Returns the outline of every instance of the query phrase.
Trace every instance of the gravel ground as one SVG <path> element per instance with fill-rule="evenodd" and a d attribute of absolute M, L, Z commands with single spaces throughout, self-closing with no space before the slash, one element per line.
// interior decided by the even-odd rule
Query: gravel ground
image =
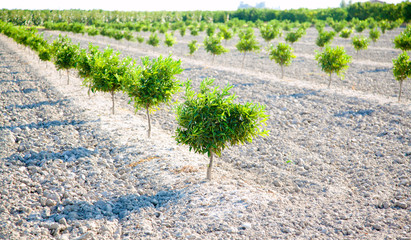
<path fill-rule="evenodd" d="M 315 66 L 314 57 L 316 30 L 311 28 L 303 39 L 294 44 L 297 59 L 286 70 L 286 79 L 278 79 L 281 69 L 268 59 L 265 52 L 248 54 L 244 69 L 240 69 L 242 56 L 234 49 L 236 38 L 225 43 L 232 52 L 216 57 L 212 64 L 211 57 L 201 49 L 192 57 L 185 56 L 188 42 L 194 38 L 201 42 L 204 36 L 178 38 L 178 44 L 171 49 L 164 46 L 155 48 L 142 44 L 114 41 L 106 37 L 68 34 L 72 39 L 85 47 L 91 41 L 102 47 L 109 45 L 132 57 L 165 55 L 172 51 L 175 57 L 182 59 L 184 72 L 178 77 L 182 80 L 191 79 L 196 88 L 204 77 L 214 77 L 219 85 L 232 84 L 239 102 L 253 101 L 265 104 L 270 115 L 267 127 L 270 131 L 270 137 L 257 139 L 250 144 L 235 146 L 225 151 L 213 170 L 215 179 L 211 182 L 205 181 L 207 157 L 190 153 L 186 147 L 177 145 L 171 137 L 176 126 L 171 108 L 167 106 L 153 114 L 154 127 L 151 140 L 146 138 L 146 119 L 143 111 L 135 113 L 124 94 L 117 93 L 117 113 L 110 115 L 110 96 L 103 94 L 88 95 L 73 71 L 70 85 L 66 85 L 66 74 L 61 77 L 51 64 L 42 63 L 29 51 L 19 46 L 4 36 L 0 36 L 0 80 L 1 86 L 0 145 L 1 163 L 0 238 L 9 239 L 368 239 L 411 239 L 411 196 L 410 192 L 411 178 L 411 89 L 409 82 L 405 82 L 402 102 L 397 103 L 398 83 L 393 79 L 391 59 L 400 52 L 391 48 L 391 40 L 401 29 L 389 32 L 367 50 L 355 55 L 344 80 L 334 78 L 331 89 L 326 89 L 327 77 Z M 343 45 L 349 54 L 354 53 L 347 40 L 336 38 L 334 44 Z M 45 36 L 57 36 L 59 32 L 47 32 Z"/>

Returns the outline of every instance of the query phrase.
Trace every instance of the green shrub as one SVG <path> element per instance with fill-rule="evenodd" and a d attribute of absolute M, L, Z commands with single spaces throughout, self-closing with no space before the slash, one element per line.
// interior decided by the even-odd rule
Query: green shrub
<path fill-rule="evenodd" d="M 403 51 L 407 51 L 411 50 L 411 25 L 408 25 L 406 29 L 397 36 L 396 36 L 394 40 L 395 48 L 400 49 Z"/>
<path fill-rule="evenodd" d="M 304 29 L 300 28 L 297 31 L 293 32 L 291 32 L 287 33 L 286 37 L 285 38 L 286 41 L 291 43 L 292 44 L 296 42 L 304 35 L 305 35 L 306 31 Z"/>
<path fill-rule="evenodd" d="M 240 104 L 234 103 L 235 95 L 230 95 L 229 90 L 233 87 L 228 85 L 224 88 L 214 87 L 214 79 L 204 79 L 201 84 L 199 94 L 192 90 L 189 80 L 186 83 L 184 102 L 177 106 L 176 110 L 177 120 L 179 126 L 176 130 L 175 138 L 178 143 L 188 145 L 190 149 L 197 153 L 208 154 L 210 161 L 207 170 L 207 179 L 212 180 L 211 170 L 212 170 L 214 154 L 221 157 L 221 152 L 230 145 L 242 144 L 246 142 L 251 142 L 254 137 L 268 135 L 268 130 L 262 130 L 268 117 L 265 113 L 264 106 L 257 104 L 250 103 Z"/>
<path fill-rule="evenodd" d="M 151 46 L 155 47 L 159 46 L 159 44 L 160 40 L 157 34 L 156 33 L 152 33 L 149 37 L 148 41 L 147 39 L 147 44 L 151 45 Z"/>
<path fill-rule="evenodd" d="M 250 28 L 240 32 L 239 35 L 240 39 L 238 43 L 236 45 L 237 50 L 244 54 L 241 68 L 243 68 L 244 63 L 246 54 L 247 52 L 258 51 L 260 50 L 260 46 L 254 34 L 254 30 Z"/>
<path fill-rule="evenodd" d="M 353 30 L 351 29 L 343 29 L 340 33 L 340 37 L 345 38 L 349 38 L 353 32 Z"/>
<path fill-rule="evenodd" d="M 361 36 L 356 36 L 352 38 L 352 43 L 357 53 L 357 56 L 360 50 L 366 50 L 368 47 L 369 43 L 369 39 L 365 37 Z"/>
<path fill-rule="evenodd" d="M 120 52 L 114 53 L 112 48 L 107 47 L 103 52 L 99 54 L 95 54 L 93 57 L 93 62 L 91 72 L 91 82 L 90 87 L 92 92 L 98 91 L 103 92 L 110 93 L 112 98 L 112 114 L 115 114 L 115 92 L 121 90 L 122 86 L 122 82 L 131 62 L 131 58 L 125 58 L 122 60 L 119 58 Z"/>
<path fill-rule="evenodd" d="M 74 68 L 75 68 L 77 63 L 79 52 L 79 45 L 74 45 L 71 40 L 71 39 L 66 36 L 62 37 L 60 34 L 58 38 L 54 40 L 52 49 L 53 51 L 54 64 L 55 64 L 57 69 L 59 70 L 63 69 L 66 70 L 67 74 L 67 84 L 68 86 L 70 82 L 69 75 L 69 69 Z"/>
<path fill-rule="evenodd" d="M 160 104 L 170 102 L 173 94 L 179 90 L 180 86 L 179 81 L 175 79 L 175 75 L 179 74 L 183 71 L 180 60 L 176 61 L 171 58 L 171 56 L 164 58 L 161 56 L 152 60 L 147 57 L 142 57 L 142 67 L 137 67 L 133 65 L 130 67 L 123 84 L 123 89 L 129 96 L 134 103 L 134 107 L 138 110 L 142 108 L 146 110 L 148 122 L 148 136 L 150 139 L 151 133 L 151 127 L 150 112 L 159 106 Z"/>
<path fill-rule="evenodd" d="M 228 52 L 228 49 L 224 48 L 221 44 L 221 42 L 222 38 L 217 36 L 207 36 L 209 37 L 205 37 L 203 44 L 204 43 L 205 50 L 213 55 L 213 59 L 212 62 L 214 62 L 215 55 L 220 55 L 226 52 Z"/>
<path fill-rule="evenodd" d="M 188 44 L 189 50 L 189 55 L 192 56 L 199 48 L 198 43 L 197 45 L 197 40 L 193 40 Z"/>
<path fill-rule="evenodd" d="M 322 48 L 323 47 L 327 44 L 329 44 L 334 37 L 336 33 L 337 32 L 332 31 L 326 32 L 328 31 L 322 31 L 324 32 L 320 32 L 316 40 L 316 45 Z"/>
<path fill-rule="evenodd" d="M 165 36 L 165 45 L 169 47 L 171 47 L 175 44 L 176 40 L 176 38 L 170 33 L 166 33 Z"/>
<path fill-rule="evenodd" d="M 297 57 L 293 54 L 293 50 L 292 47 L 287 44 L 283 43 L 279 43 L 275 49 L 273 45 L 272 44 L 270 49 L 269 50 L 269 55 L 270 59 L 275 61 L 276 63 L 280 65 L 281 69 L 281 78 L 283 78 L 284 74 L 284 66 L 288 66 L 292 63 L 292 59 L 296 58 Z"/>
<path fill-rule="evenodd" d="M 329 81 L 328 88 L 329 88 L 331 83 L 332 77 L 332 73 L 335 73 L 342 78 L 344 77 L 344 74 L 348 67 L 348 65 L 351 61 L 351 56 L 347 55 L 343 47 L 338 46 L 334 48 L 330 47 L 331 46 L 326 46 L 323 52 L 319 52 L 315 55 L 315 59 L 317 60 L 319 67 L 320 65 L 321 70 L 328 74 L 329 74 Z"/>
<path fill-rule="evenodd" d="M 260 27 L 260 33 L 262 37 L 268 45 L 269 42 L 277 37 L 281 36 L 281 29 L 278 27 L 277 27 L 274 25 L 267 24 L 267 25 L 264 26 L 264 25 Z"/>
<path fill-rule="evenodd" d="M 403 83 L 407 78 L 411 77 L 411 63 L 410 58 L 407 53 L 407 52 L 403 51 L 397 58 L 398 59 L 393 59 L 393 72 L 395 79 L 399 82 L 400 86 L 399 92 L 398 101 L 399 102 L 401 98 L 402 87 Z"/>

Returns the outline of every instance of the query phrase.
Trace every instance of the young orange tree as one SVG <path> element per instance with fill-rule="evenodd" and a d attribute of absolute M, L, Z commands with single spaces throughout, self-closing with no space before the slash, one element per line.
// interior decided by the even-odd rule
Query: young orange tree
<path fill-rule="evenodd" d="M 184 70 L 180 68 L 181 62 L 180 60 L 176 61 L 171 58 L 171 56 L 164 58 L 161 56 L 152 60 L 147 57 L 142 57 L 142 67 L 135 66 L 134 64 L 130 67 L 123 84 L 123 89 L 129 96 L 134 103 L 134 107 L 138 110 L 142 108 L 146 110 L 148 122 L 148 136 L 150 139 L 151 133 L 151 125 L 150 112 L 159 106 L 160 104 L 170 102 L 173 94 L 177 92 L 180 88 L 179 80 L 176 80 L 175 75 L 179 74 Z"/>
<path fill-rule="evenodd" d="M 214 155 L 221 156 L 221 152 L 230 145 L 242 144 L 246 142 L 251 142 L 254 137 L 261 136 L 267 136 L 269 131 L 262 129 L 269 116 L 265 114 L 265 106 L 251 103 L 240 104 L 234 103 L 235 95 L 230 95 L 229 90 L 233 87 L 228 85 L 224 88 L 214 87 L 214 79 L 205 78 L 200 85 L 200 91 L 197 93 L 192 89 L 190 81 L 186 81 L 185 90 L 184 102 L 177 106 L 176 111 L 179 126 L 176 130 L 175 138 L 178 143 L 188 145 L 190 149 L 198 153 L 207 154 L 210 160 L 207 170 L 207 179 L 211 180 L 212 176 L 211 172 L 213 164 Z"/>
<path fill-rule="evenodd" d="M 343 76 L 344 78 L 344 73 L 348 67 L 348 65 L 351 61 L 351 56 L 347 55 L 343 47 L 338 46 L 334 48 L 330 47 L 331 46 L 326 46 L 323 52 L 319 52 L 318 51 L 314 58 L 318 61 L 318 65 L 320 66 L 322 71 L 329 74 L 329 81 L 328 88 L 329 88 L 331 83 L 332 77 L 332 73 L 335 73 L 342 78 Z"/>

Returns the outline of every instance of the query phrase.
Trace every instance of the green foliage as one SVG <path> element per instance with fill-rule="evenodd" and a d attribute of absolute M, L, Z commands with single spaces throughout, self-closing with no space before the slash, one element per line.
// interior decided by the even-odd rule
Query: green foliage
<path fill-rule="evenodd" d="M 325 27 L 325 25 L 324 21 L 315 21 L 315 27 L 316 29 L 319 33 L 323 31 Z"/>
<path fill-rule="evenodd" d="M 207 36 L 211 36 L 214 35 L 214 34 L 216 30 L 216 28 L 215 24 L 210 23 L 207 28 L 206 31 Z"/>
<path fill-rule="evenodd" d="M 293 54 L 293 50 L 292 47 L 287 44 L 283 43 L 279 43 L 275 49 L 273 45 L 272 44 L 269 50 L 269 55 L 270 59 L 275 61 L 275 62 L 281 66 L 282 73 L 281 78 L 283 78 L 284 72 L 283 68 L 284 66 L 288 66 L 292 63 L 292 59 L 296 58 L 297 57 Z"/>
<path fill-rule="evenodd" d="M 67 75 L 68 79 L 67 84 L 69 84 L 69 75 L 68 73 L 69 69 L 77 67 L 76 66 L 76 65 L 79 53 L 79 45 L 74 45 L 71 40 L 71 39 L 66 36 L 62 37 L 60 34 L 59 36 L 53 43 L 53 47 L 54 65 L 55 63 L 57 69 L 59 70 L 63 69 L 67 71 Z"/>
<path fill-rule="evenodd" d="M 336 33 L 338 33 L 342 31 L 345 27 L 347 24 L 347 22 L 345 21 L 340 21 L 338 22 L 336 21 L 332 23 L 331 26 Z"/>
<path fill-rule="evenodd" d="M 170 33 L 166 33 L 165 36 L 165 44 L 169 47 L 173 46 L 175 44 L 176 40 L 176 38 Z"/>
<path fill-rule="evenodd" d="M 139 36 L 136 37 L 138 43 L 143 43 L 144 41 L 144 37 L 139 35 Z"/>
<path fill-rule="evenodd" d="M 128 41 L 135 41 L 135 39 L 133 35 L 130 31 L 126 30 L 128 31 L 124 31 L 123 34 L 124 38 Z"/>
<path fill-rule="evenodd" d="M 332 31 L 326 32 L 328 31 L 322 31 L 324 32 L 320 32 L 316 40 L 316 45 L 320 47 L 324 47 L 327 43 L 328 45 L 334 37 L 336 33 L 337 32 Z"/>
<path fill-rule="evenodd" d="M 351 29 L 346 29 L 348 28 L 344 29 L 340 32 L 340 37 L 345 38 L 349 38 L 353 32 L 353 30 Z"/>
<path fill-rule="evenodd" d="M 400 86 L 399 93 L 398 101 L 400 101 L 401 97 L 402 87 L 403 81 L 411 77 L 411 63 L 410 58 L 407 53 L 407 52 L 403 51 L 397 58 L 398 59 L 393 59 L 393 72 L 395 79 L 399 82 Z"/>
<path fill-rule="evenodd" d="M 352 43 L 354 47 L 354 48 L 357 52 L 358 55 L 358 51 L 362 50 L 366 50 L 368 47 L 369 43 L 369 39 L 365 37 L 361 36 L 354 36 L 352 39 Z"/>
<path fill-rule="evenodd" d="M 179 90 L 180 86 L 179 81 L 175 79 L 175 75 L 179 74 L 183 71 L 180 60 L 176 61 L 171 58 L 171 56 L 164 58 L 161 56 L 156 59 L 151 60 L 147 57 L 142 57 L 142 68 L 134 66 L 130 67 L 127 76 L 124 81 L 123 88 L 134 103 L 134 107 L 138 110 L 142 108 L 146 109 L 148 120 L 148 138 L 151 134 L 151 125 L 149 112 L 160 105 L 160 104 L 170 102 L 173 94 L 174 94 Z"/>
<path fill-rule="evenodd" d="M 301 28 L 300 27 L 297 31 L 293 32 L 291 32 L 287 33 L 287 34 L 285 38 L 286 41 L 291 43 L 292 44 L 298 41 L 302 36 L 306 34 L 306 33 L 305 29 Z"/>
<path fill-rule="evenodd" d="M 411 63 L 410 58 L 407 53 L 407 52 L 403 51 L 397 58 L 398 59 L 393 59 L 393 72 L 394 76 L 397 81 L 402 81 L 406 79 L 407 77 L 411 77 Z"/>
<path fill-rule="evenodd" d="M 205 50 L 213 55 L 213 61 L 215 55 L 220 55 L 226 52 L 228 52 L 228 49 L 224 48 L 221 44 L 222 38 L 217 36 L 207 36 L 209 37 L 205 37 L 203 44 L 204 44 Z"/>
<path fill-rule="evenodd" d="M 191 25 L 193 26 L 190 26 L 190 34 L 193 36 L 198 36 L 199 34 L 199 29 L 195 26 Z"/>
<path fill-rule="evenodd" d="M 265 42 L 269 43 L 269 42 L 277 37 L 280 37 L 282 33 L 280 28 L 274 25 L 267 24 L 260 27 L 260 32 L 261 36 L 265 41 Z"/>
<path fill-rule="evenodd" d="M 319 52 L 315 55 L 315 59 L 322 70 L 330 76 L 328 87 L 330 87 L 331 81 L 331 77 L 332 73 L 335 73 L 342 78 L 344 77 L 344 72 L 348 69 L 348 65 L 351 61 L 351 56 L 347 55 L 343 47 L 338 46 L 334 48 L 330 47 L 331 46 L 326 46 L 323 52 Z"/>
<path fill-rule="evenodd" d="M 181 37 L 184 37 L 185 36 L 187 27 L 184 25 L 180 27 L 179 32 Z"/>
<path fill-rule="evenodd" d="M 355 26 L 355 28 L 356 32 L 362 33 L 360 32 L 362 32 L 366 29 L 368 25 L 366 21 L 359 21 Z"/>
<path fill-rule="evenodd" d="M 211 170 L 213 158 L 213 153 L 220 157 L 222 151 L 230 145 L 242 144 L 246 142 L 252 142 L 252 139 L 258 136 L 268 136 L 268 131 L 263 129 L 268 116 L 265 112 L 265 107 L 259 104 L 247 103 L 243 104 L 234 103 L 235 95 L 230 95 L 229 90 L 233 87 L 228 85 L 224 88 L 214 87 L 214 79 L 204 79 L 200 86 L 200 91 L 197 93 L 193 90 L 189 81 L 186 82 L 184 101 L 176 107 L 177 122 L 179 126 L 176 130 L 175 138 L 178 143 L 188 145 L 190 149 L 197 153 L 206 154 L 210 157 L 210 163 L 207 172 L 207 178 L 211 180 Z"/>
<path fill-rule="evenodd" d="M 230 40 L 233 36 L 233 31 L 230 31 L 227 27 L 226 25 L 220 25 L 219 28 L 220 31 L 219 31 L 218 35 L 224 39 L 226 41 Z"/>
<path fill-rule="evenodd" d="M 400 49 L 403 51 L 407 51 L 411 50 L 411 25 L 408 25 L 406 29 L 397 36 L 396 36 L 394 40 L 395 48 Z"/>
<path fill-rule="evenodd" d="M 157 34 L 158 33 L 152 33 L 149 37 L 148 41 L 147 39 L 147 44 L 151 45 L 151 46 L 155 47 L 159 46 L 160 40 Z"/>
<path fill-rule="evenodd" d="M 389 26 L 389 23 L 387 21 L 383 20 L 378 22 L 378 26 L 380 27 L 382 33 L 385 34 L 385 33 Z"/>
<path fill-rule="evenodd" d="M 366 19 L 368 29 L 373 29 L 377 27 L 377 22 L 373 19 L 375 18 L 370 17 L 368 19 L 367 17 L 367 21 Z"/>
<path fill-rule="evenodd" d="M 51 45 L 50 47 L 48 44 L 43 46 L 39 49 L 38 54 L 38 55 L 41 61 L 50 61 L 52 57 L 51 49 Z"/>
<path fill-rule="evenodd" d="M 375 43 L 379 38 L 381 34 L 381 32 L 376 28 L 372 29 L 371 29 L 369 33 L 369 36 L 371 40 Z"/>
<path fill-rule="evenodd" d="M 89 36 L 95 36 L 100 34 L 99 30 L 97 28 L 93 27 L 89 27 L 86 31 Z"/>
<path fill-rule="evenodd" d="M 188 44 L 189 50 L 189 55 L 191 56 L 199 49 L 199 45 L 197 44 L 197 40 L 193 40 Z"/>
<path fill-rule="evenodd" d="M 93 57 L 93 64 L 91 64 L 91 73 L 90 77 L 91 79 L 89 87 L 93 93 L 97 91 L 110 93 L 112 97 L 112 114 L 116 113 L 115 112 L 114 99 L 114 93 L 122 89 L 122 82 L 131 62 L 131 58 L 125 58 L 122 60 L 119 58 L 120 52 L 114 52 L 112 48 L 107 47 L 102 53 L 96 52 Z"/>
<path fill-rule="evenodd" d="M 243 53 L 244 53 L 244 55 L 242 63 L 242 67 L 243 67 L 246 53 L 249 52 L 255 51 L 259 51 L 260 50 L 260 46 L 254 34 L 254 30 L 250 28 L 240 32 L 239 35 L 240 39 L 238 43 L 236 45 L 237 50 Z"/>

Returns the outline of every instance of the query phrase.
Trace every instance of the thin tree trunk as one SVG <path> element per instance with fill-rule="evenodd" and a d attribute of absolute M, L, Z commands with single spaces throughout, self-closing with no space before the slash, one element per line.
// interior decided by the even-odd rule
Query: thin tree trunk
<path fill-rule="evenodd" d="M 331 83 L 332 79 L 332 75 L 330 72 L 329 77 L 329 81 L 328 88 L 330 88 Z"/>
<path fill-rule="evenodd" d="M 284 67 L 285 66 L 281 65 L 281 79 L 283 79 L 284 75 Z"/>
<path fill-rule="evenodd" d="M 402 85 L 403 81 L 399 81 L 400 85 L 399 93 L 398 102 L 400 102 L 402 89 Z"/>
<path fill-rule="evenodd" d="M 211 170 L 212 172 L 213 160 L 213 153 L 214 152 L 210 151 L 210 160 L 207 170 L 207 179 L 210 180 L 212 179 L 212 174 Z"/>
<path fill-rule="evenodd" d="M 148 105 L 146 108 L 148 123 L 148 138 L 152 137 L 151 136 L 151 122 L 149 110 L 149 109 Z"/>
<path fill-rule="evenodd" d="M 67 76 L 67 85 L 71 84 L 70 83 L 69 74 L 69 69 L 66 70 Z"/>
<path fill-rule="evenodd" d="M 112 113 L 114 116 L 115 112 L 115 92 L 113 91 L 111 91 L 112 99 Z"/>
<path fill-rule="evenodd" d="M 213 54 L 212 63 L 213 66 L 214 62 L 215 54 Z"/>
<path fill-rule="evenodd" d="M 245 51 L 243 57 L 242 62 L 241 69 L 243 69 L 246 55 L 246 53 Z"/>

